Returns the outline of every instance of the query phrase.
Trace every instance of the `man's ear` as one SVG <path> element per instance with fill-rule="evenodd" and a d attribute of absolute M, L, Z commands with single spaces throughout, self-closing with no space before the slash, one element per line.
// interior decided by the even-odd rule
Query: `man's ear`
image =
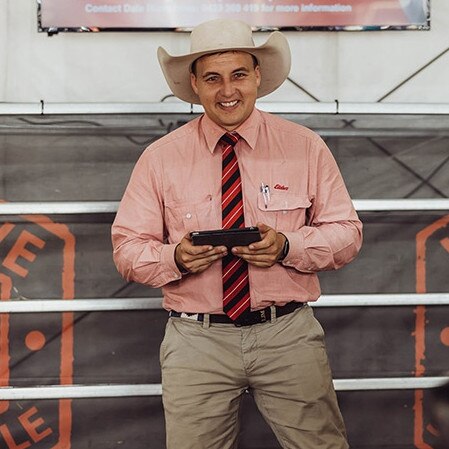
<path fill-rule="evenodd" d="M 257 83 L 257 87 L 259 87 L 261 82 L 261 78 L 260 67 L 258 64 L 255 68 L 255 71 Z"/>
<path fill-rule="evenodd" d="M 190 77 L 191 86 L 194 92 L 198 95 L 197 79 L 195 75 L 192 73 L 191 72 Z"/>

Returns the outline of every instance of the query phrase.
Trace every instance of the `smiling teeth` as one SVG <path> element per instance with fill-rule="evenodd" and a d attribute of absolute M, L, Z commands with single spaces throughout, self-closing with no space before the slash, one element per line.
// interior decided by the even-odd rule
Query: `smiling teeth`
<path fill-rule="evenodd" d="M 225 107 L 231 107 L 237 104 L 237 100 L 230 102 L 222 102 L 221 105 Z"/>

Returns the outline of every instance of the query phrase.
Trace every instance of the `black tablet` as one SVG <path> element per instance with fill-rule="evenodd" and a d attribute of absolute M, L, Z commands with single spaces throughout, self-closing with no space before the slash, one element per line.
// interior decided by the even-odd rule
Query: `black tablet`
<path fill-rule="evenodd" d="M 258 227 L 245 227 L 247 228 L 226 229 L 199 231 L 195 231 L 190 233 L 193 245 L 201 245 L 224 246 L 231 248 L 237 246 L 247 246 L 252 243 L 261 240 L 261 236 Z"/>

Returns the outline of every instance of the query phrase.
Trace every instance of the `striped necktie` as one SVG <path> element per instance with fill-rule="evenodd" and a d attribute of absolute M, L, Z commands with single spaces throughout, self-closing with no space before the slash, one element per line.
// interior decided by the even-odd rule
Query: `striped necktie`
<path fill-rule="evenodd" d="M 245 226 L 244 219 L 242 189 L 240 173 L 237 159 L 234 148 L 240 136 L 235 133 L 225 133 L 220 140 L 222 147 L 222 229 L 241 228 Z M 248 267 L 246 262 L 240 258 L 235 256 L 230 253 L 222 259 L 223 295 L 223 310 L 230 318 L 238 323 L 245 313 L 250 311 L 250 299 L 249 290 Z"/>

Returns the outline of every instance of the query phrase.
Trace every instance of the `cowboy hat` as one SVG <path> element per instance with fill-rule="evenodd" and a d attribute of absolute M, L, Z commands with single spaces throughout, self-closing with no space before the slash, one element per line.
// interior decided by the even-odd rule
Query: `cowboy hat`
<path fill-rule="evenodd" d="M 187 102 L 200 105 L 200 99 L 191 88 L 190 73 L 193 62 L 204 55 L 228 51 L 241 51 L 249 53 L 255 56 L 259 64 L 261 76 L 261 83 L 258 89 L 257 98 L 267 95 L 277 89 L 286 79 L 290 70 L 291 60 L 290 50 L 287 40 L 283 34 L 277 31 L 271 33 L 267 40 L 263 45 L 256 47 L 252 38 L 252 30 L 249 25 L 241 21 L 229 19 L 215 19 L 198 25 L 192 32 L 190 36 L 191 46 L 189 54 L 178 56 L 171 56 L 160 46 L 157 52 L 159 62 L 167 82 L 174 95 Z"/>

